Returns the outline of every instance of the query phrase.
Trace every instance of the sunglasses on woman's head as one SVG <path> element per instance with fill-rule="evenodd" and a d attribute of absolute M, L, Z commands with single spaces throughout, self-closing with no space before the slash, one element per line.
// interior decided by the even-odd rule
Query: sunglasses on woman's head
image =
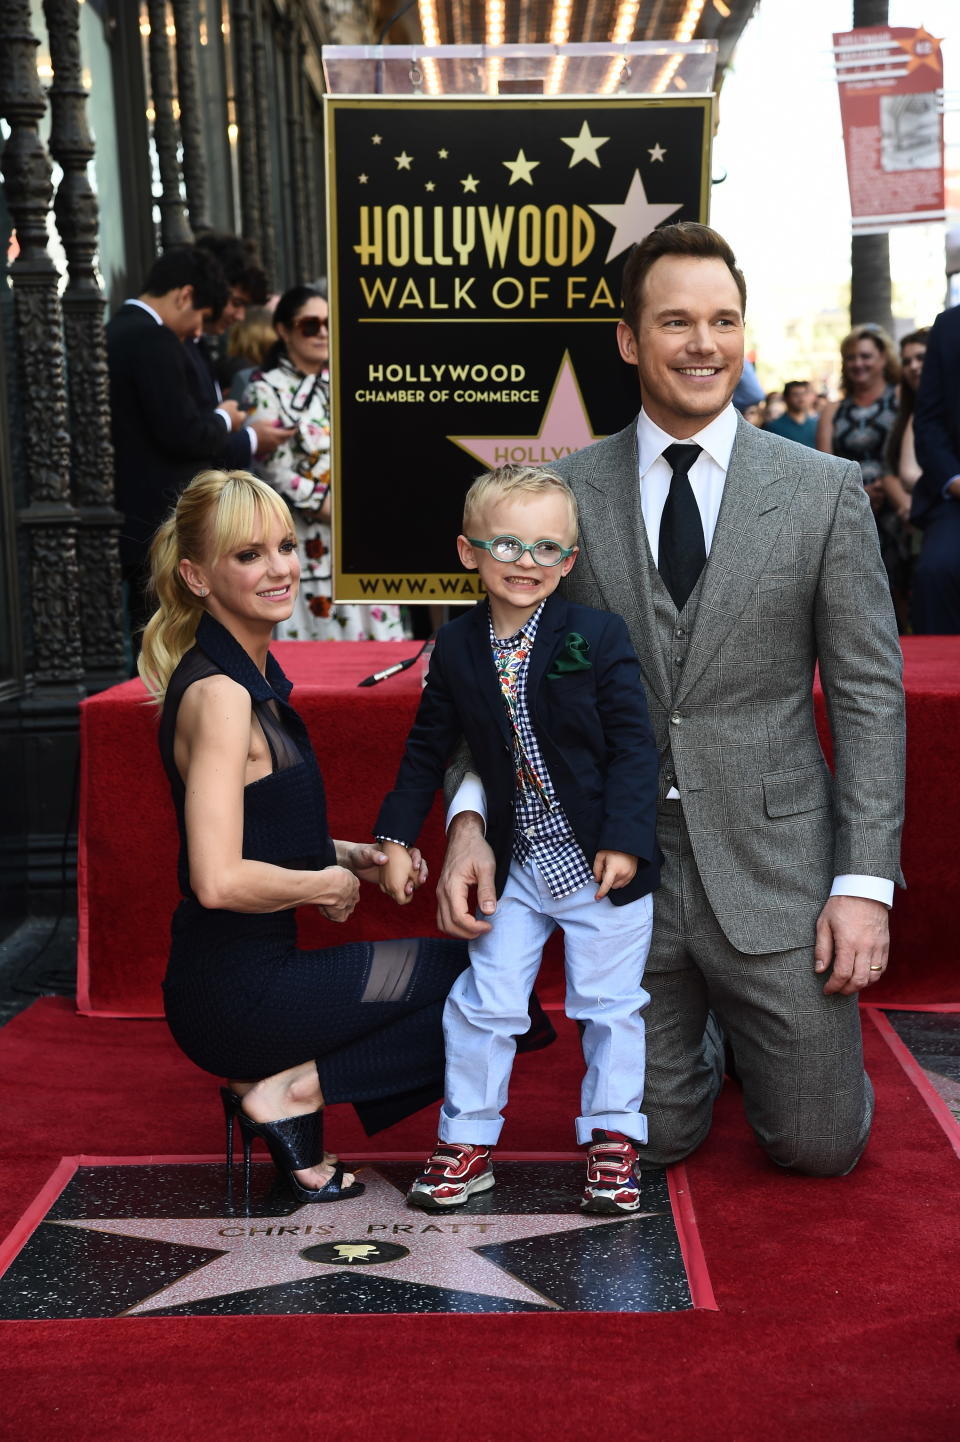
<path fill-rule="evenodd" d="M 297 317 L 292 323 L 293 327 L 305 338 L 314 338 L 319 335 L 322 330 L 328 328 L 328 319 L 316 316 Z"/>

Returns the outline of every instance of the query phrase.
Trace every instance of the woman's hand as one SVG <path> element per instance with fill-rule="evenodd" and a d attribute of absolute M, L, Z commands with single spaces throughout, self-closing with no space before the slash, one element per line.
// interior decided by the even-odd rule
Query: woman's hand
<path fill-rule="evenodd" d="M 326 918 L 335 922 L 345 922 L 353 912 L 359 899 L 359 881 L 352 871 L 341 865 L 335 865 L 323 869 L 317 873 L 319 883 L 316 904 Z"/>
<path fill-rule="evenodd" d="M 374 843 L 370 844 L 336 840 L 335 845 L 338 864 L 352 871 L 362 880 L 380 885 L 382 869 L 387 864 L 387 856 L 382 846 Z M 406 884 L 406 893 L 408 897 L 428 880 L 428 867 L 419 849 L 415 847 L 408 848 L 413 870 Z"/>

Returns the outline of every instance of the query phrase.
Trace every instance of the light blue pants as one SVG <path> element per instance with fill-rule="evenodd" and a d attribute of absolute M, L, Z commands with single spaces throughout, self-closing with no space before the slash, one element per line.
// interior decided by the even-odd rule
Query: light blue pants
<path fill-rule="evenodd" d="M 640 1109 L 644 1089 L 645 1031 L 642 1011 L 650 998 L 641 985 L 652 931 L 652 899 L 649 895 L 622 906 L 595 900 L 595 882 L 562 899 L 553 898 L 535 865 L 513 862 L 489 932 L 469 943 L 470 967 L 455 980 L 444 1007 L 443 1024 L 446 1052 L 445 1098 L 440 1115 L 439 1139 L 486 1146 L 495 1144 L 501 1131 L 517 1037 L 529 1028 L 528 999 L 538 972 L 544 943 L 558 925 L 565 937 L 566 1015 L 584 1024 L 582 1047 L 586 1069 L 581 1091 L 581 1113 L 576 1122 L 577 1142 L 588 1143 L 594 1128 L 617 1130 L 637 1141 L 646 1142 L 648 1121 Z"/>

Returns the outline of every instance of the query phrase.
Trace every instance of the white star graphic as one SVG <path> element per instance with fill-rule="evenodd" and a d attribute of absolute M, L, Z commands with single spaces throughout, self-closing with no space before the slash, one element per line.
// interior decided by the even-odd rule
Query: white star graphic
<path fill-rule="evenodd" d="M 428 192 L 433 192 L 435 189 L 435 183 L 431 181 L 425 182 L 425 190 Z"/>
<path fill-rule="evenodd" d="M 640 173 L 636 170 L 626 198 L 621 204 L 590 204 L 590 208 L 615 227 L 615 232 L 605 259 L 606 264 L 634 244 L 640 241 L 662 222 L 682 208 L 682 202 L 672 203 L 652 203 L 648 201 Z"/>
<path fill-rule="evenodd" d="M 593 432 L 569 353 L 565 352 L 536 436 L 505 436 L 499 435 L 480 437 L 447 436 L 449 440 L 489 468 L 495 468 L 509 460 L 529 465 L 544 465 L 589 445 L 598 438 Z"/>
<path fill-rule="evenodd" d="M 410 170 L 412 163 L 412 157 L 408 155 L 404 150 L 400 155 L 394 157 L 397 165 L 398 170 Z"/>
<path fill-rule="evenodd" d="M 440 148 L 437 153 L 440 159 L 444 159 L 448 158 L 448 150 L 445 148 Z"/>
<path fill-rule="evenodd" d="M 464 193 L 476 193 L 479 181 L 470 174 L 460 182 L 464 189 Z"/>
<path fill-rule="evenodd" d="M 382 141 L 382 136 L 378 134 L 375 134 L 371 136 L 372 143 L 375 145 L 380 145 Z"/>
<path fill-rule="evenodd" d="M 654 147 L 648 148 L 648 152 L 653 162 L 662 162 L 667 152 L 658 142 Z"/>
<path fill-rule="evenodd" d="M 533 186 L 532 172 L 541 162 L 527 160 L 521 147 L 515 160 L 501 162 L 511 173 L 510 186 L 521 180 Z"/>
<path fill-rule="evenodd" d="M 601 167 L 597 152 L 599 147 L 607 143 L 610 137 L 600 137 L 592 135 L 587 121 L 585 120 L 578 135 L 574 137 L 561 137 L 562 142 L 571 148 L 571 154 L 568 169 L 583 160 L 587 160 L 596 167 Z"/>
<path fill-rule="evenodd" d="M 366 173 L 362 173 L 358 176 L 358 180 L 360 184 L 366 184 L 368 181 L 368 177 Z"/>
<path fill-rule="evenodd" d="M 402 1192 L 373 1170 L 363 1169 L 367 1189 L 361 1198 L 320 1206 L 308 1203 L 287 1216 L 180 1219 L 106 1219 L 63 1221 L 55 1225 L 214 1249 L 224 1253 L 128 1308 L 124 1315 L 136 1315 L 305 1279 L 358 1271 L 392 1280 L 532 1304 L 554 1310 L 559 1305 L 474 1249 L 496 1243 L 623 1222 L 623 1217 L 593 1217 L 580 1213 L 549 1214 L 425 1213 L 406 1208 Z M 376 1263 L 377 1241 L 404 1247 L 406 1255 Z M 338 1260 L 318 1261 L 301 1254 L 319 1245 L 332 1245 Z M 631 1214 L 631 1219 L 659 1215 L 652 1211 Z"/>

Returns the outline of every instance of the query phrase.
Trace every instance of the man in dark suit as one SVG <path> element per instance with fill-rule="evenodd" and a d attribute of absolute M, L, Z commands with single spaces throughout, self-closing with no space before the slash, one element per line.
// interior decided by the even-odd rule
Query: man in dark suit
<path fill-rule="evenodd" d="M 231 234 L 212 231 L 203 233 L 196 241 L 198 247 L 212 255 L 220 265 L 228 285 L 227 298 L 219 316 L 205 319 L 201 332 L 187 340 L 184 347 L 191 366 L 198 400 L 203 408 L 216 408 L 222 404 L 223 396 L 218 371 L 218 347 L 231 328 L 244 321 L 248 305 L 265 305 L 268 294 L 267 276 L 259 263 L 251 243 Z M 224 464 L 231 469 L 249 469 L 254 455 L 268 455 L 276 447 L 270 444 L 273 435 L 262 436 L 264 430 L 271 430 L 262 422 L 253 422 L 233 431 L 227 440 Z"/>
<path fill-rule="evenodd" d="M 654 230 L 632 251 L 624 273 L 619 353 L 639 374 L 643 410 L 623 431 L 555 464 L 580 505 L 580 559 L 564 590 L 574 600 L 622 612 L 640 661 L 660 757 L 658 838 L 665 857 L 648 968 L 647 1104 L 650 1162 L 669 1163 L 690 1154 L 706 1135 L 724 1070 L 719 1024 L 733 1048 L 749 1121 L 761 1146 L 778 1164 L 816 1175 L 842 1175 L 855 1165 L 869 1136 L 874 1098 L 863 1065 L 857 996 L 886 970 L 889 908 L 898 881 L 904 776 L 904 713 L 897 629 L 872 517 L 857 465 L 788 442 L 743 422 L 729 404 L 743 364 L 745 284 L 728 243 L 704 225 L 680 224 Z M 480 912 L 495 912 L 491 864 L 477 807 L 460 799 L 438 888 L 440 926 L 451 934 L 472 937 L 487 925 L 468 910 L 469 886 L 476 884 Z M 826 767 L 815 727 L 812 688 L 817 664 L 831 720 L 835 776 Z"/>
<path fill-rule="evenodd" d="M 146 561 L 151 538 L 186 483 L 205 466 L 229 466 L 228 439 L 244 417 L 233 401 L 215 408 L 199 401 L 183 342 L 198 331 L 207 315 L 219 314 L 229 292 L 220 266 L 210 253 L 187 246 L 170 249 L 154 261 L 139 297 L 125 302 L 106 327 L 117 503 L 125 519 L 119 545 L 133 635 L 148 619 L 144 590 Z M 263 447 L 272 449 L 287 434 L 264 426 Z"/>
<path fill-rule="evenodd" d="M 914 492 L 911 516 L 923 529 L 923 547 L 914 575 L 910 618 L 917 634 L 960 634 L 960 306 L 944 311 L 935 322 L 929 335 L 914 417 L 916 455 L 923 472 Z"/>

